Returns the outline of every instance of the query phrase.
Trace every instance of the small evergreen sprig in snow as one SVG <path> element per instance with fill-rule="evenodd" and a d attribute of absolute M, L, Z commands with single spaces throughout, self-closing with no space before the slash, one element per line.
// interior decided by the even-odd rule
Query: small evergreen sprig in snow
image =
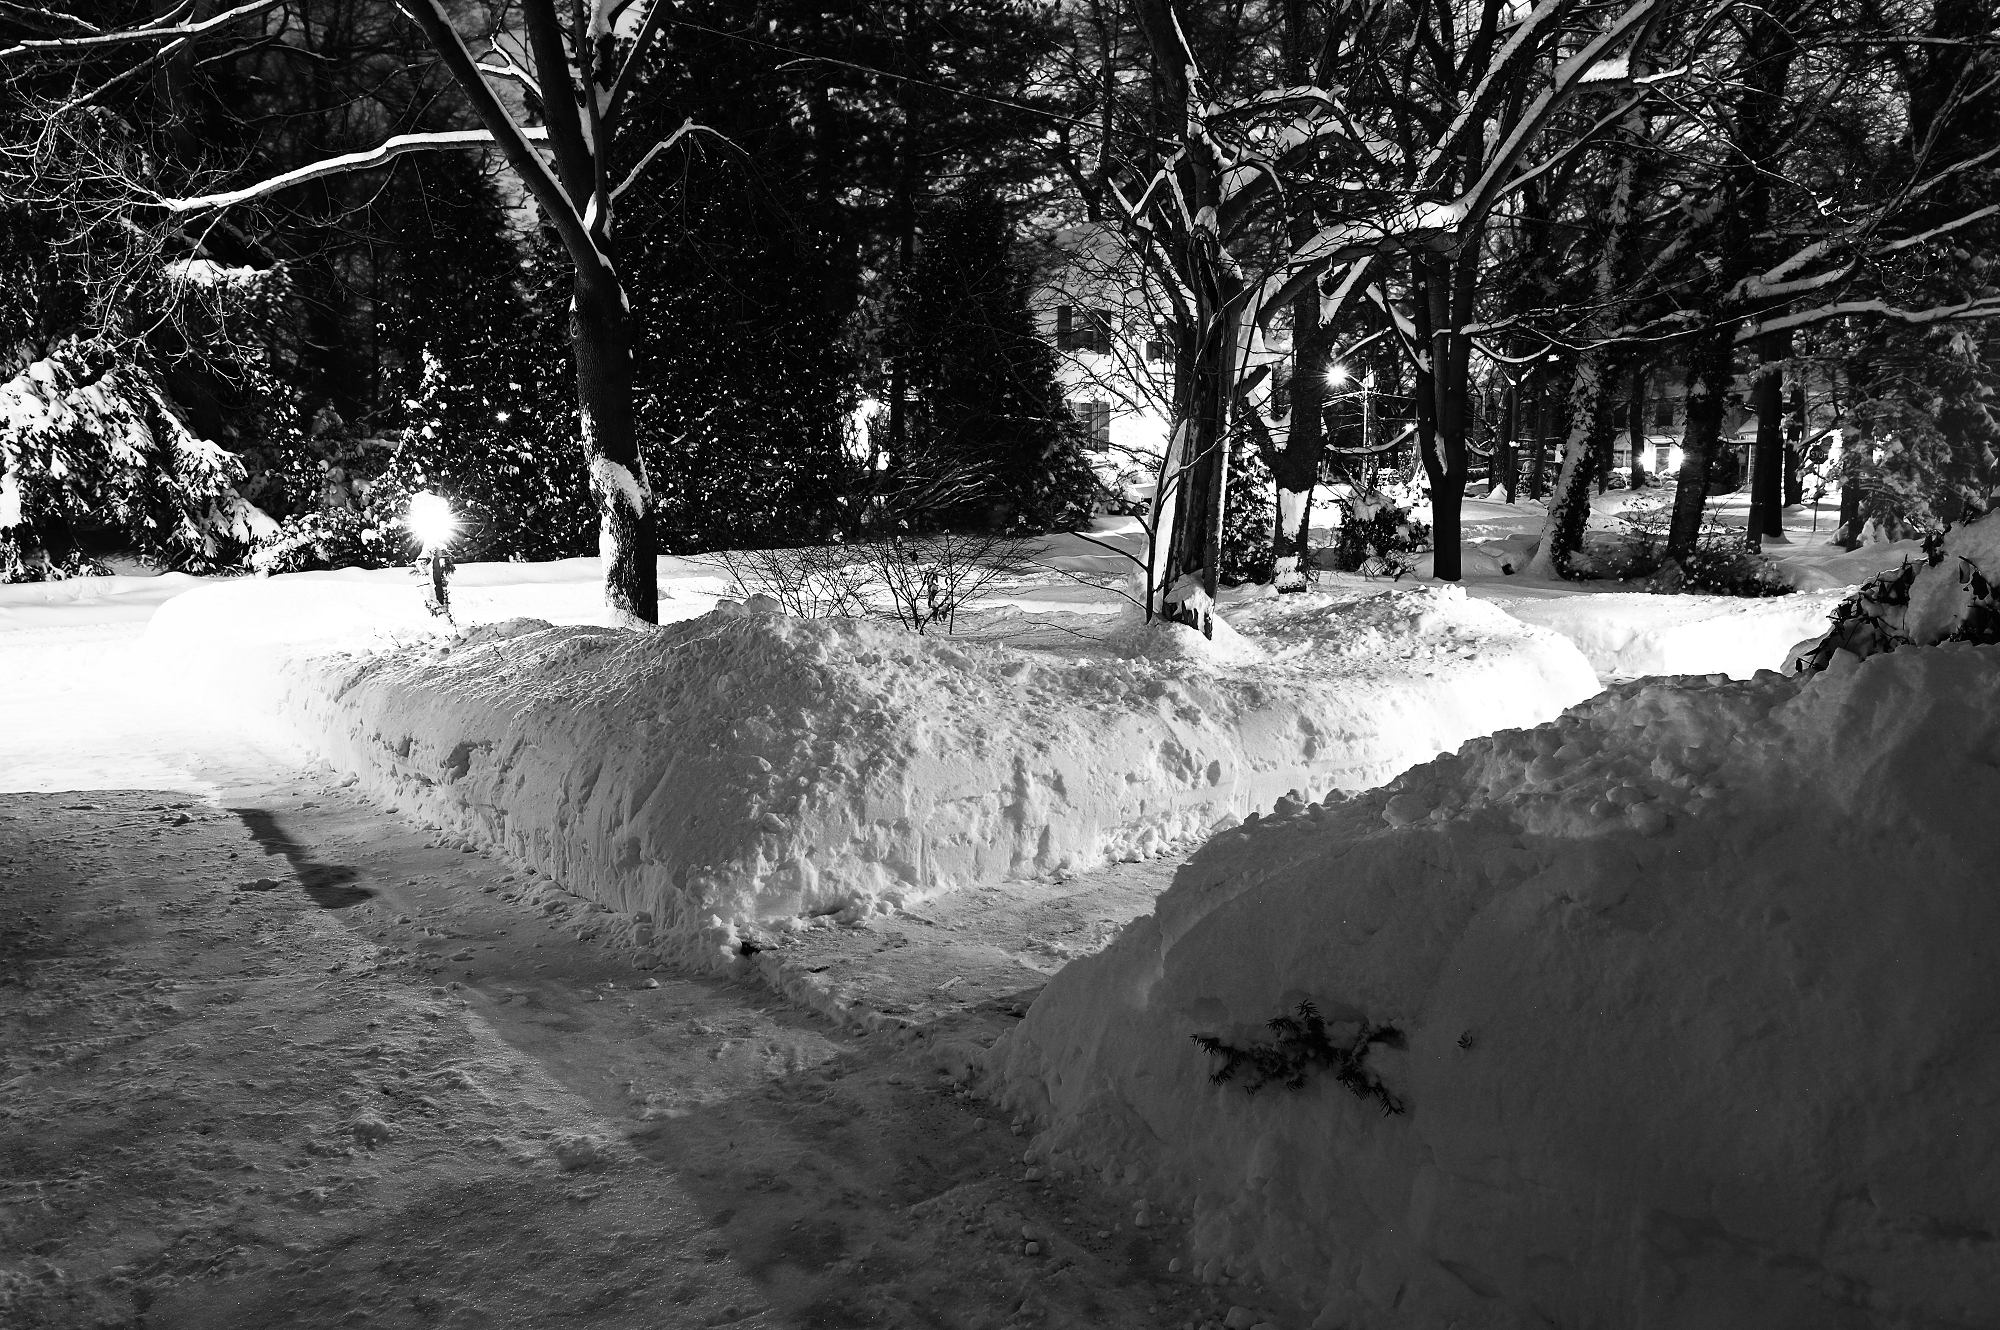
<path fill-rule="evenodd" d="M 1251 1095 L 1273 1081 L 1293 1091 L 1304 1087 L 1311 1068 L 1324 1068 L 1356 1097 L 1377 1102 L 1386 1114 L 1401 1114 L 1406 1107 L 1364 1063 L 1370 1045 L 1380 1043 L 1402 1048 L 1405 1038 L 1392 1026 L 1363 1023 L 1350 1042 L 1337 1045 L 1329 1036 L 1324 1020 L 1310 1001 L 1300 1001 L 1294 1015 L 1280 1015 L 1267 1022 L 1275 1037 L 1272 1043 L 1237 1047 L 1205 1033 L 1192 1036 L 1197 1045 L 1222 1062 L 1209 1076 L 1214 1085 L 1231 1081 L 1240 1068 L 1249 1071 L 1243 1087 Z"/>

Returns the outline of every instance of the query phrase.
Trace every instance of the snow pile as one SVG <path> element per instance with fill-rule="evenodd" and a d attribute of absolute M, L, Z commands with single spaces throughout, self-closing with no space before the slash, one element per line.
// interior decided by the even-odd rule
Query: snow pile
<path fill-rule="evenodd" d="M 272 580 L 200 588 L 161 608 L 151 637 L 182 657 L 227 653 L 232 698 L 281 717 L 292 735 L 387 799 L 456 834 L 495 845 L 617 910 L 649 914 L 667 956 L 700 964 L 800 915 L 858 916 L 953 888 L 1148 856 L 1300 790 L 1365 787 L 1494 727 L 1535 723 L 1596 690 L 1597 680 L 1571 646 L 1448 588 L 1405 588 L 1365 597 L 1295 597 L 1242 610 L 1243 641 L 1218 644 L 1166 625 L 1097 640 L 1068 628 L 1053 651 L 909 632 L 873 621 L 801 620 L 729 607 L 646 633 L 519 621 L 473 628 L 455 640 L 338 656 L 326 648 L 395 638 L 362 636 L 364 580 L 331 576 L 309 583 L 288 579 L 289 612 L 313 626 L 273 624 Z M 291 654 L 244 652 L 239 639 L 292 637 Z M 299 633 L 326 632 L 315 653 L 297 654 Z"/>
<path fill-rule="evenodd" d="M 1602 676 L 1629 678 L 1636 676 L 1722 673 L 1741 680 L 1781 665 L 1791 647 L 1805 636 L 1821 634 L 1841 594 L 1820 592 L 1756 599 L 1685 594 L 1601 593 L 1499 598 L 1494 601 L 1520 620 L 1557 631 L 1574 643 Z"/>
<path fill-rule="evenodd" d="M 1107 951 L 1066 967 L 991 1057 L 1009 1104 L 1040 1124 L 1028 1160 L 1063 1173 L 1099 1168 L 1191 1218 L 1188 1253 L 1203 1278 L 1255 1281 L 1316 1311 L 1315 1327 L 1598 1325 L 1790 1327 L 1995 1324 L 2000 1272 L 2000 1051 L 1993 809 L 2000 806 L 2000 648 L 1954 645 L 1842 662 L 1810 679 L 1623 684 L 1542 727 L 1482 739 L 1362 797 L 1301 806 L 1215 837 Z M 1313 1002 L 1338 1049 L 1359 1051 L 1357 1087 L 1379 1085 L 1397 1114 L 1310 1066 L 1304 1090 L 1214 1085 L 1197 1033 L 1240 1048 L 1272 1044 L 1266 1021 Z M 1363 1044 L 1363 1029 L 1387 1025 L 1399 1034 Z"/>

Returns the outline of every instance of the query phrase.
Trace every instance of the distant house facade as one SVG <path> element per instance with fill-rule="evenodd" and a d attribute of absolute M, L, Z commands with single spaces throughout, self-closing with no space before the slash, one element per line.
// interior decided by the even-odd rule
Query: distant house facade
<path fill-rule="evenodd" d="M 1170 434 L 1174 381 L 1173 336 L 1163 317 L 1166 303 L 1149 290 L 1148 279 L 1116 229 L 1095 223 L 1055 231 L 1044 246 L 1041 276 L 1032 298 L 1040 330 L 1058 352 L 1058 375 L 1070 411 L 1088 428 L 1093 460 L 1105 483 L 1134 503 L 1149 499 Z M 1257 348 L 1252 362 L 1269 361 L 1275 370 L 1287 359 L 1283 349 Z M 1275 376 L 1255 393 L 1255 403 L 1268 409 Z"/>

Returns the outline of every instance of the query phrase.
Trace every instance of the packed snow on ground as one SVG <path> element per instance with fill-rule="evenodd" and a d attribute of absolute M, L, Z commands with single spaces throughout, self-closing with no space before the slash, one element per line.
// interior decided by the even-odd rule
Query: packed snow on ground
<path fill-rule="evenodd" d="M 1578 592 L 1573 584 L 1525 584 L 1504 589 L 1482 586 L 1478 593 L 1520 620 L 1552 629 L 1575 643 L 1601 676 L 1624 679 L 1638 676 L 1721 673 L 1740 680 L 1781 665 L 1790 647 L 1803 638 L 1824 634 L 1832 609 L 1846 593 L 1823 592 L 1766 598 L 1650 594 L 1634 592 Z"/>
<path fill-rule="evenodd" d="M 163 606 L 149 635 L 173 660 L 227 662 L 230 696 L 279 715 L 295 739 L 361 778 L 374 793 L 458 834 L 495 846 L 619 911 L 644 916 L 666 957 L 707 964 L 814 916 L 859 917 L 968 885 L 1058 873 L 1155 854 L 1295 792 L 1364 788 L 1487 731 L 1539 722 L 1597 690 L 1597 678 L 1569 642 L 1444 587 L 1351 587 L 1237 606 L 1213 643 L 1188 629 L 1104 615 L 969 614 L 975 636 L 917 635 L 875 620 L 797 620 L 729 604 L 649 633 L 515 619 L 445 638 L 351 654 L 334 647 L 385 642 L 378 629 L 323 636 L 361 618 L 362 579 L 329 577 L 276 590 L 277 579 L 208 586 Z"/>
<path fill-rule="evenodd" d="M 2000 1278 L 2000 1061 L 1990 1038 L 2000 1007 L 1991 810 L 2000 805 L 2000 648 L 1948 645 L 1838 661 L 1818 677 L 1623 683 L 1544 726 L 1478 740 L 1359 798 L 1333 797 L 1218 835 L 1183 867 L 1151 915 L 1059 974 L 990 1061 L 1012 1106 L 1043 1124 L 1027 1156 L 1036 1167 L 1136 1181 L 1157 1213 L 1191 1215 L 1192 1258 L 1205 1279 L 1261 1283 L 1320 1327 L 1597 1325 L 1806 1327 L 1993 1324 Z M 1343 1048 L 1368 1024 L 1394 1027 L 1396 1039 L 1366 1044 L 1359 1066 L 1403 1111 L 1353 1096 L 1314 1066 L 1302 1091 L 1213 1083 L 1198 1033 L 1244 1048 L 1273 1040 L 1265 1021 L 1312 1001 Z"/>

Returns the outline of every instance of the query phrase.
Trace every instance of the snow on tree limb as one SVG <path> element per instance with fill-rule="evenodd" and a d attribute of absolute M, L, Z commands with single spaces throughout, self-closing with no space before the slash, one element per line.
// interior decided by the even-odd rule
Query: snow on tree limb
<path fill-rule="evenodd" d="M 557 231 L 574 259 L 581 263 L 586 256 L 594 256 L 600 267 L 610 269 L 610 262 L 583 221 L 582 211 L 538 151 L 530 144 L 528 132 L 513 119 L 478 70 L 476 62 L 440 0 L 407 0 L 404 10 L 418 22 L 508 162 Z"/>
<path fill-rule="evenodd" d="M 688 119 L 665 139 L 653 145 L 630 170 L 621 183 L 609 191 L 609 198 L 613 203 L 632 186 L 646 169 L 660 154 L 669 150 L 685 136 L 691 133 L 705 133 L 726 144 L 732 143 L 728 138 L 711 128 Z"/>
<path fill-rule="evenodd" d="M 77 36 L 27 40 L 0 51 L 0 59 L 40 51 L 72 51 L 153 40 L 196 36 L 241 19 L 276 8 L 284 0 L 250 0 L 245 4 L 198 22 L 159 24 L 145 27 Z M 175 13 L 184 13 L 189 6 L 177 6 Z"/>
<path fill-rule="evenodd" d="M 100 34 L 103 30 L 90 22 L 69 13 L 13 3 L 9 0 L 0 0 L 0 14 L 21 25 L 46 32 L 79 32 L 93 35 Z"/>
<path fill-rule="evenodd" d="M 494 135 L 482 129 L 395 135 L 374 148 L 345 154 L 303 166 L 238 189 L 182 198 L 160 198 L 156 202 L 171 213 L 182 214 L 223 209 L 266 196 L 292 186 L 323 177 L 379 167 L 408 152 L 493 145 Z M 523 134 L 539 136 L 540 130 L 526 130 Z"/>
<path fill-rule="evenodd" d="M 613 78 L 602 100 L 602 115 L 607 122 L 615 122 L 627 94 L 652 44 L 656 41 L 665 21 L 665 11 L 673 0 L 649 0 L 643 20 L 634 37 L 632 46 Z"/>
<path fill-rule="evenodd" d="M 1878 299 L 1842 301 L 1759 320 L 1746 320 L 1737 330 L 1733 341 L 1740 346 L 1770 333 L 1816 325 L 1846 317 L 1861 317 L 1917 326 L 2000 318 L 2000 296 L 1983 296 L 1953 305 L 1931 307 L 1927 309 L 1906 309 Z"/>

